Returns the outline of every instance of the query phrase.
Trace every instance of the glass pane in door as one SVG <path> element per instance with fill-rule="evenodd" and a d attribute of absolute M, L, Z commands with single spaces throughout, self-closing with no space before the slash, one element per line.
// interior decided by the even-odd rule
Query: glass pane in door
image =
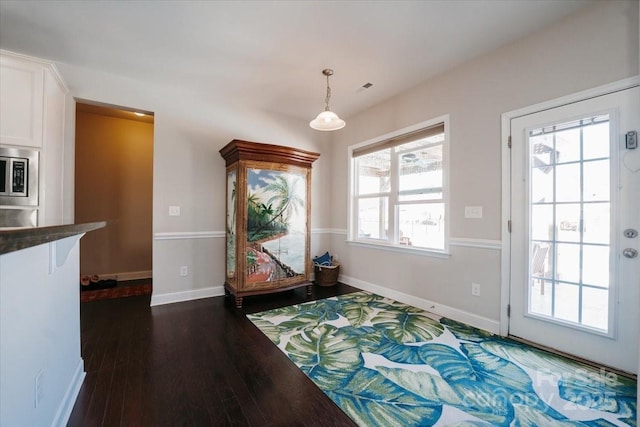
<path fill-rule="evenodd" d="M 609 326 L 610 238 L 610 139 L 608 114 L 553 125 L 529 131 L 530 168 L 529 193 L 529 276 L 528 313 L 545 319 L 608 332 Z"/>

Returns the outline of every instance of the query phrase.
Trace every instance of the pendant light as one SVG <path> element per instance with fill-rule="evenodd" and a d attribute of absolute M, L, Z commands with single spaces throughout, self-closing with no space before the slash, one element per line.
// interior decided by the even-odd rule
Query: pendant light
<path fill-rule="evenodd" d="M 329 77 L 334 74 L 332 69 L 323 69 L 322 74 L 326 76 L 327 82 L 327 89 L 325 101 L 325 109 L 313 120 L 309 124 L 311 128 L 321 131 L 331 131 L 340 129 L 346 126 L 345 121 L 339 118 L 338 115 L 331 111 L 329 107 L 329 102 L 331 94 L 331 90 L 329 84 Z"/>

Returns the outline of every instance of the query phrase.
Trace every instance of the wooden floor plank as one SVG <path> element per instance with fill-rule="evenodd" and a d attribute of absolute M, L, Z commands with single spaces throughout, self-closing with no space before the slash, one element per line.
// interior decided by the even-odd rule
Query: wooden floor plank
<path fill-rule="evenodd" d="M 339 284 L 332 287 L 314 287 L 312 297 L 308 300 L 305 288 L 276 294 L 244 298 L 244 309 L 236 309 L 233 298 L 218 297 L 154 307 L 149 307 L 150 297 L 144 296 L 86 302 L 81 304 L 81 348 L 87 374 L 67 426 L 207 426 L 273 426 L 290 425 L 313 426 L 351 426 L 356 425 L 246 318 L 245 314 L 355 291 L 352 287 Z"/>

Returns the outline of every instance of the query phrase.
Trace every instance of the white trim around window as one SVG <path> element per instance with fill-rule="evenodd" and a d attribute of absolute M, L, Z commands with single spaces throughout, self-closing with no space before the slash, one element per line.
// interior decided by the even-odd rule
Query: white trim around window
<path fill-rule="evenodd" d="M 412 125 L 348 147 L 348 168 L 349 190 L 347 242 L 358 246 L 366 246 L 383 250 L 409 252 L 429 256 L 444 258 L 449 257 L 450 233 L 450 206 L 449 155 L 450 137 L 449 115 L 445 115 Z M 430 129 L 442 129 L 444 140 L 433 143 L 434 147 L 442 150 L 441 166 L 442 174 L 442 187 L 429 189 L 430 185 L 425 185 L 425 189 L 411 190 L 401 192 L 399 188 L 400 177 L 399 154 L 391 153 L 389 177 L 390 185 L 379 194 L 363 194 L 358 188 L 357 156 L 377 152 L 374 148 L 380 147 L 380 151 L 397 145 L 394 141 L 416 140 L 430 137 Z M 442 243 L 435 247 L 431 247 L 427 244 L 408 244 L 399 224 L 400 207 L 419 204 L 428 205 L 432 203 L 441 205 L 443 211 L 437 222 L 443 229 Z M 380 210 L 382 216 L 388 211 L 388 222 L 380 227 L 381 232 L 374 238 L 364 237 L 365 232 L 359 232 L 358 204 L 362 199 L 380 197 L 380 199 L 388 196 L 389 206 Z M 419 195 L 431 194 L 422 200 Z M 433 145 L 425 145 L 424 148 L 428 149 Z"/>

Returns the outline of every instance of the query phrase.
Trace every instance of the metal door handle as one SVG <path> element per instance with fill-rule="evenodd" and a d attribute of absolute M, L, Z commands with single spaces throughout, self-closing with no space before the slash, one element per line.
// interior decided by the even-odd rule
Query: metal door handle
<path fill-rule="evenodd" d="M 624 257 L 631 258 L 635 258 L 638 256 L 638 252 L 636 249 L 632 248 L 624 248 L 622 252 Z"/>

